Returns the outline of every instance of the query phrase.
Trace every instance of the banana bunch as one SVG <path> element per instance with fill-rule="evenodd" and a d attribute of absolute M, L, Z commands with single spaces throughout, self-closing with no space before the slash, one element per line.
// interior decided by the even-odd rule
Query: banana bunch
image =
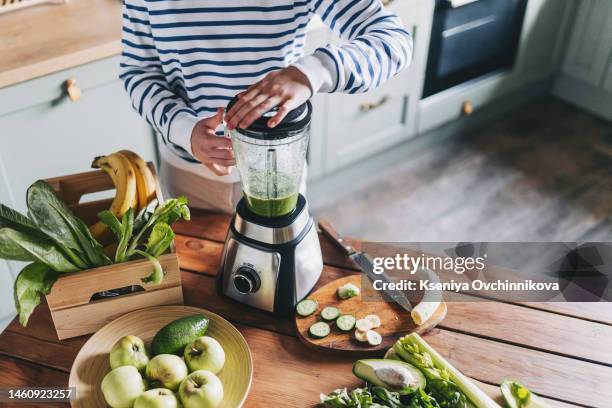
<path fill-rule="evenodd" d="M 116 189 L 116 194 L 110 206 L 110 210 L 119 220 L 131 208 L 137 211 L 147 206 L 152 199 L 156 196 L 156 187 L 157 185 L 155 177 L 145 161 L 137 154 L 128 150 L 122 150 L 109 155 L 96 157 L 92 164 L 92 168 L 98 168 L 106 172 L 111 178 Z M 103 222 L 98 222 L 90 227 L 91 234 L 98 240 L 105 240 L 108 228 Z"/>

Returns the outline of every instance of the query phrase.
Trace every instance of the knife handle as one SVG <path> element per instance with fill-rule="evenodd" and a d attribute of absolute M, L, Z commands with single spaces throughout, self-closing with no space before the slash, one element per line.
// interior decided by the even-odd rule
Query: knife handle
<path fill-rule="evenodd" d="M 355 254 L 357 251 L 334 229 L 329 221 L 325 220 L 319 220 L 319 227 L 323 233 L 333 241 L 345 254 L 349 256 Z"/>

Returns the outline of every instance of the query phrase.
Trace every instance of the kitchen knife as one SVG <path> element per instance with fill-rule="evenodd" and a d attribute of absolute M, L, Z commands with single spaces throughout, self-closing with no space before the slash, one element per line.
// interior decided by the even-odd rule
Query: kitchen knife
<path fill-rule="evenodd" d="M 335 243 L 359 268 L 364 273 L 365 273 L 372 282 L 378 280 L 384 283 L 388 283 L 392 282 L 386 273 L 374 273 L 372 261 L 366 253 L 358 251 L 335 230 L 328 221 L 322 220 L 319 223 L 320 230 Z M 396 303 L 408 312 L 412 311 L 412 306 L 410 301 L 403 292 L 395 290 L 387 290 L 381 290 L 387 299 Z"/>

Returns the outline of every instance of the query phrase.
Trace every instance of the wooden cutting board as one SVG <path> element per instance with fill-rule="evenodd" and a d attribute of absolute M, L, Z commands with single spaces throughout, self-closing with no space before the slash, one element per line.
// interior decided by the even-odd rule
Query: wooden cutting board
<path fill-rule="evenodd" d="M 319 308 L 313 315 L 306 317 L 295 316 L 295 324 L 299 339 L 308 347 L 319 350 L 337 353 L 369 355 L 367 354 L 379 355 L 392 346 L 397 339 L 413 332 L 421 334 L 430 330 L 443 320 L 447 312 L 446 302 L 442 302 L 436 312 L 425 324 L 418 326 L 413 322 L 409 313 L 396 304 L 382 301 L 362 301 L 362 295 L 345 300 L 339 299 L 336 293 L 337 288 L 347 283 L 351 283 L 361 288 L 361 282 L 362 276 L 357 274 L 335 280 L 322 287 L 306 298 L 318 301 Z M 320 320 L 320 311 L 327 306 L 334 306 L 341 310 L 341 314 L 351 314 L 357 319 L 363 318 L 369 314 L 375 314 L 379 316 L 382 322 L 381 327 L 374 329 L 380 333 L 383 339 L 381 345 L 375 346 L 357 341 L 354 336 L 354 330 L 347 333 L 341 331 L 331 323 L 331 334 L 322 339 L 312 339 L 307 332 L 311 325 Z"/>

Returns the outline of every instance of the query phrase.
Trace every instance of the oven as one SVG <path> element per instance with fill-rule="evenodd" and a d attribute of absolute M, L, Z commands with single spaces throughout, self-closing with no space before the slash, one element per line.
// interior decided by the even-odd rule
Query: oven
<path fill-rule="evenodd" d="M 436 0 L 423 96 L 424 98 L 460 84 L 497 71 L 511 69 L 516 57 L 525 11 L 527 0 Z"/>

